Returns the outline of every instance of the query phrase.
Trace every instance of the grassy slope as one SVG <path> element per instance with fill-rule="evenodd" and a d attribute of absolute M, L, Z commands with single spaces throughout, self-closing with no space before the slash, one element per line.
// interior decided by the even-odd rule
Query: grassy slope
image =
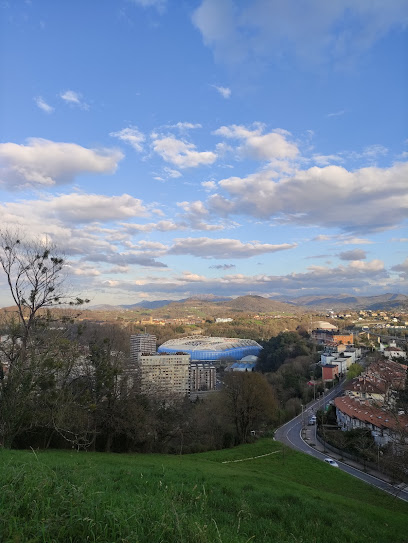
<path fill-rule="evenodd" d="M 228 450 L 179 457 L 159 455 L 107 455 L 90 453 L 5 451 L 0 452 L 0 539 L 1 543 L 68 542 L 178 543 L 281 542 L 362 543 L 366 542 L 397 543 L 408 542 L 408 505 L 310 457 L 284 449 L 273 440 L 265 439 L 255 444 Z M 223 462 L 272 452 L 277 453 L 259 459 L 227 463 Z"/>

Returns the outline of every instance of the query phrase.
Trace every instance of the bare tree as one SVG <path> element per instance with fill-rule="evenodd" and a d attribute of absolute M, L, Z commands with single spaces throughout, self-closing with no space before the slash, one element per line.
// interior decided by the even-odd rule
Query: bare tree
<path fill-rule="evenodd" d="M 65 274 L 63 270 L 65 263 L 64 257 L 60 255 L 55 245 L 47 241 L 38 240 L 34 241 L 21 240 L 18 232 L 0 231 L 0 264 L 5 274 L 11 296 L 15 304 L 21 328 L 22 355 L 24 356 L 30 332 L 41 310 L 63 304 L 74 305 L 80 305 L 87 301 L 77 297 L 73 299 L 67 293 L 65 283 Z"/>
<path fill-rule="evenodd" d="M 237 437 L 239 443 L 244 443 L 248 441 L 252 430 L 259 430 L 259 426 L 272 421 L 276 411 L 276 401 L 271 387 L 264 376 L 258 373 L 250 372 L 235 373 L 231 372 L 225 378 L 225 386 L 223 392 L 226 398 L 227 409 L 232 420 L 235 426 Z"/>
<path fill-rule="evenodd" d="M 50 334 L 52 317 L 49 311 L 54 306 L 77 306 L 88 300 L 70 296 L 65 285 L 65 259 L 58 251 L 55 245 L 46 240 L 29 241 L 26 235 L 22 236 L 17 232 L 2 230 L 0 234 L 0 268 L 4 273 L 11 297 L 15 305 L 11 312 L 5 316 L 2 323 L 3 339 L 0 343 L 0 355 L 6 369 L 0 375 L 0 442 L 5 446 L 11 446 L 17 434 L 32 424 L 32 407 L 35 403 L 34 398 L 54 370 L 50 361 L 53 357 L 49 354 L 56 342 L 52 342 L 56 334 Z"/>

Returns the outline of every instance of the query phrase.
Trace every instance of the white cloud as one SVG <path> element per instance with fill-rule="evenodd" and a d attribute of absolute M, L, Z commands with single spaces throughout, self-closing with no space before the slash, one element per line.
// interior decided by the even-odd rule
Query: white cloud
<path fill-rule="evenodd" d="M 85 110 L 89 109 L 89 105 L 82 100 L 82 94 L 72 90 L 67 90 L 62 92 L 61 92 L 59 96 L 64 102 L 70 105 L 73 105 Z"/>
<path fill-rule="evenodd" d="M 344 115 L 346 113 L 346 109 L 345 111 L 344 109 L 339 111 L 330 113 L 327 114 L 327 117 L 336 117 Z"/>
<path fill-rule="evenodd" d="M 139 224 L 129 223 L 122 223 L 122 225 L 127 231 L 131 233 L 148 232 L 156 231 L 165 232 L 177 230 L 182 230 L 186 227 L 171 220 L 163 220 L 156 223 Z"/>
<path fill-rule="evenodd" d="M 83 173 L 115 173 L 118 163 L 124 156 L 120 151 L 113 149 L 88 149 L 73 143 L 61 143 L 39 138 L 29 138 L 26 145 L 20 145 L 13 143 L 0 144 L 0 171 L 3 184 L 9 188 L 23 188 L 31 186 L 39 186 L 46 187 L 54 185 L 59 185 L 72 182 L 77 176 Z"/>
<path fill-rule="evenodd" d="M 343 153 L 347 158 L 355 160 L 367 159 L 368 163 L 372 164 L 378 158 L 384 156 L 388 154 L 388 149 L 382 145 L 378 144 L 376 144 L 369 146 L 365 147 L 361 152 L 351 151 L 353 152 L 347 152 Z"/>
<path fill-rule="evenodd" d="M 352 238 L 348 238 L 340 239 L 337 244 L 339 245 L 358 245 L 371 244 L 375 243 L 373 241 L 366 238 L 350 237 Z"/>
<path fill-rule="evenodd" d="M 344 162 L 344 160 L 341 156 L 335 155 L 313 155 L 312 159 L 313 159 L 314 162 L 320 166 L 325 166 L 329 165 L 334 162 L 338 162 L 340 163 Z"/>
<path fill-rule="evenodd" d="M 67 266 L 70 268 L 73 274 L 79 276 L 93 277 L 97 277 L 101 275 L 100 271 L 95 269 L 93 266 L 77 264 L 74 267 L 72 264 Z"/>
<path fill-rule="evenodd" d="M 177 170 L 172 169 L 168 167 L 164 167 L 166 168 L 163 168 L 164 172 L 166 173 L 168 177 L 173 178 L 177 178 L 182 177 L 182 174 Z"/>
<path fill-rule="evenodd" d="M 138 5 L 144 8 L 149 8 L 151 7 L 156 8 L 159 13 L 163 13 L 167 3 L 167 0 L 131 0 L 134 4 Z"/>
<path fill-rule="evenodd" d="M 153 134 L 153 149 L 158 154 L 167 162 L 169 162 L 180 168 L 186 168 L 197 167 L 201 165 L 208 165 L 213 164 L 217 157 L 215 153 L 209 151 L 201 152 L 197 151 L 194 144 L 181 140 L 179 140 L 172 136 L 166 137 L 161 137 L 156 134 Z"/>
<path fill-rule="evenodd" d="M 96 262 L 114 264 L 115 266 L 126 267 L 132 265 L 155 268 L 167 268 L 167 265 L 157 260 L 149 254 L 149 250 L 145 253 L 142 251 L 132 251 L 118 252 L 111 254 L 107 254 L 104 252 L 95 252 L 88 253 L 83 259 L 87 262 Z"/>
<path fill-rule="evenodd" d="M 59 217 L 65 222 L 71 222 L 75 224 L 98 221 L 99 222 L 114 221 L 126 218 L 131 218 L 145 216 L 147 215 L 147 211 L 140 200 L 126 194 L 119 196 L 108 196 L 97 194 L 87 194 L 75 193 L 56 197 L 44 202 L 42 207 L 45 214 L 48 210 Z"/>
<path fill-rule="evenodd" d="M 239 34 L 237 24 L 236 9 L 232 0 L 204 0 L 193 14 L 192 19 L 195 26 L 199 29 L 202 34 L 204 43 L 208 46 L 213 48 L 216 59 L 229 62 L 238 63 L 247 56 L 247 46 Z"/>
<path fill-rule="evenodd" d="M 382 145 L 378 144 L 377 144 L 366 147 L 363 152 L 363 156 L 376 158 L 379 156 L 384 156 L 388 153 L 388 149 Z"/>
<path fill-rule="evenodd" d="M 124 274 L 128 273 L 129 269 L 129 267 L 127 266 L 113 266 L 113 267 L 107 270 L 106 269 L 106 274 Z"/>
<path fill-rule="evenodd" d="M 49 114 L 54 112 L 55 108 L 51 106 L 47 103 L 45 101 L 41 96 L 37 96 L 39 97 L 35 97 L 34 100 L 38 108 Z"/>
<path fill-rule="evenodd" d="M 408 21 L 407 5 L 405 0 L 389 0 L 385 2 L 374 2 L 370 0 L 344 0 L 340 1 L 314 0 L 299 4 L 298 0 L 287 0 L 283 2 L 267 0 L 255 0 L 251 2 L 239 2 L 235 0 L 203 0 L 192 16 L 193 23 L 200 30 L 205 44 L 212 48 L 217 60 L 241 66 L 244 61 L 255 62 L 260 59 L 269 63 L 275 59 L 279 62 L 283 57 L 287 63 L 294 56 L 301 62 L 310 64 L 335 62 L 354 58 L 365 51 L 394 28 L 404 28 Z"/>
<path fill-rule="evenodd" d="M 231 96 L 231 89 L 227 87 L 212 85 L 224 99 L 229 99 Z"/>
<path fill-rule="evenodd" d="M 247 258 L 267 253 L 273 253 L 279 251 L 296 248 L 297 244 L 282 244 L 276 245 L 268 244 L 264 244 L 257 242 L 243 243 L 239 240 L 233 239 L 215 239 L 200 237 L 202 238 L 188 238 L 176 239 L 174 245 L 169 249 L 169 254 L 187 254 L 203 258 Z"/>
<path fill-rule="evenodd" d="M 265 126 L 261 123 L 254 123 L 253 128 L 248 128 L 242 125 L 237 125 L 223 126 L 216 130 L 214 134 L 230 139 L 236 139 L 244 142 L 237 150 L 239 154 L 258 160 L 270 160 L 287 158 L 292 159 L 298 155 L 299 151 L 297 145 L 287 140 L 290 133 L 277 128 L 269 133 L 263 134 Z"/>
<path fill-rule="evenodd" d="M 184 227 L 196 230 L 212 231 L 221 230 L 225 227 L 221 224 L 211 224 L 207 222 L 209 214 L 208 210 L 202 201 L 197 200 L 192 202 L 178 202 L 177 205 L 179 208 L 183 209 L 184 213 L 181 218 L 182 218 L 181 224 L 184 224 Z"/>
<path fill-rule="evenodd" d="M 136 151 L 140 152 L 144 149 L 142 144 L 145 140 L 145 137 L 143 133 L 139 131 L 137 127 L 131 126 L 116 132 L 112 132 L 108 135 L 117 138 L 133 147 Z"/>
<path fill-rule="evenodd" d="M 155 253 L 156 254 L 164 254 L 167 250 L 167 246 L 164 244 L 160 242 L 149 241 L 141 240 L 136 246 L 144 251 L 151 251 Z"/>
<path fill-rule="evenodd" d="M 321 225 L 339 228 L 350 232 L 379 231 L 390 228 L 405 221 L 408 202 L 408 163 L 398 163 L 389 168 L 362 168 L 352 172 L 338 166 L 314 167 L 307 170 L 298 170 L 294 175 L 277 179 L 277 172 L 272 169 L 249 175 L 245 178 L 233 177 L 221 180 L 217 185 L 227 193 L 227 198 L 220 194 L 213 195 L 209 200 L 210 209 L 224 216 L 231 214 L 244 214 L 260 218 L 274 218 L 288 222 L 306 225 Z"/>
<path fill-rule="evenodd" d="M 182 122 L 176 122 L 178 123 L 172 125 L 168 125 L 167 128 L 176 128 L 183 132 L 188 131 L 186 130 L 197 129 L 202 128 L 202 125 L 198 123 Z"/>
<path fill-rule="evenodd" d="M 363 262 L 359 260 L 353 260 L 349 265 L 349 269 L 361 271 L 366 272 L 371 272 L 375 273 L 384 271 L 384 262 L 378 259 L 375 259 L 369 262 Z"/>
<path fill-rule="evenodd" d="M 211 191 L 216 189 L 216 183 L 213 181 L 205 181 L 207 182 L 202 182 L 201 184 L 205 190 Z"/>
<path fill-rule="evenodd" d="M 317 236 L 311 241 L 327 241 L 333 238 L 331 237 L 333 236 L 327 235 L 322 234 Z"/>
<path fill-rule="evenodd" d="M 126 194 L 119 196 L 109 196 L 85 193 L 72 193 L 58 196 L 49 196 L 35 200 L 23 200 L 19 202 L 3 204 L 0 208 L 4 217 L 16 218 L 19 222 L 27 218 L 30 222 L 36 214 L 42 223 L 47 220 L 60 221 L 61 225 L 71 224 L 75 225 L 94 222 L 114 221 L 146 216 L 147 210 L 140 200 Z"/>

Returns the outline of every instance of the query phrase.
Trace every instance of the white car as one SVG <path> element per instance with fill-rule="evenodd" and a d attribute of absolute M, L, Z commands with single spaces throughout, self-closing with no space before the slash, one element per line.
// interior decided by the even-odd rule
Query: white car
<path fill-rule="evenodd" d="M 339 467 L 337 462 L 330 458 L 326 458 L 325 457 L 324 462 L 329 464 L 330 465 L 334 467 Z"/>

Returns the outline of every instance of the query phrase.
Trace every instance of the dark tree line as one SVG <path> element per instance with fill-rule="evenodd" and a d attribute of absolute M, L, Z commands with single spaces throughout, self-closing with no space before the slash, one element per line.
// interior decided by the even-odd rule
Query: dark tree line
<path fill-rule="evenodd" d="M 263 349 L 260 354 L 258 364 L 258 369 L 263 372 L 273 372 L 278 370 L 287 360 L 302 356 L 312 356 L 314 346 L 309 340 L 294 330 L 293 332 L 282 332 L 263 343 Z"/>

